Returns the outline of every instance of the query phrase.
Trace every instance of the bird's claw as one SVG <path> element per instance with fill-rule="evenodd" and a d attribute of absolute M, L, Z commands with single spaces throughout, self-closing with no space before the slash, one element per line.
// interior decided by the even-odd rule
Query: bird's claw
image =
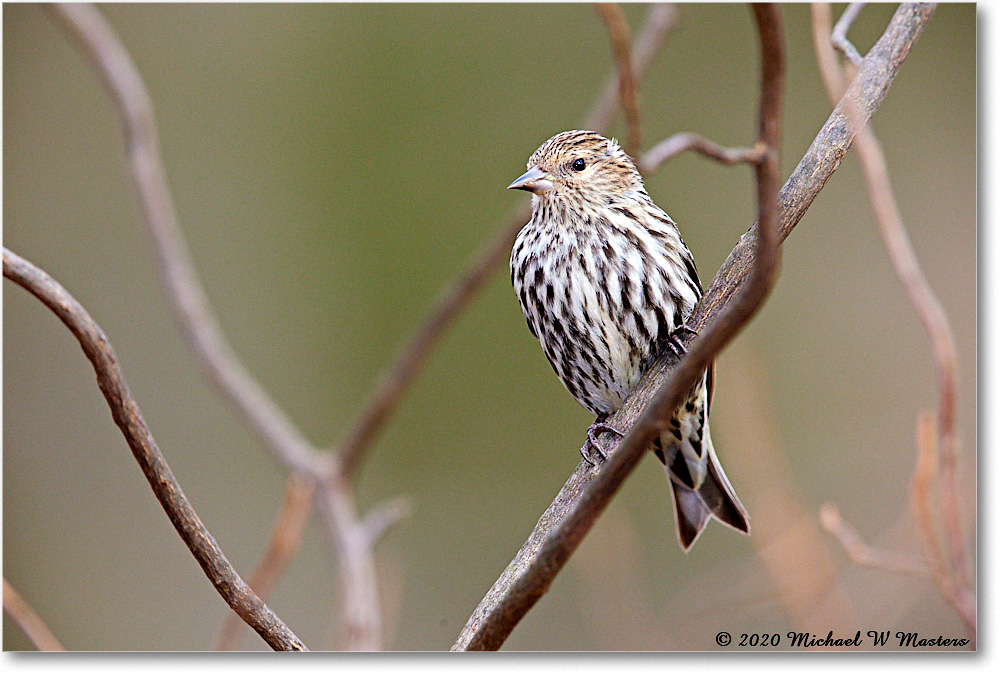
<path fill-rule="evenodd" d="M 679 335 L 686 333 L 696 336 L 698 332 L 685 323 L 682 323 L 667 337 L 666 342 L 667 347 L 680 359 L 687 352 L 687 348 L 681 340 Z"/>
<path fill-rule="evenodd" d="M 582 447 L 580 451 L 583 458 L 589 465 L 594 466 L 605 461 L 608 457 L 597 438 L 597 433 L 602 432 L 609 432 L 615 434 L 620 438 L 624 436 L 624 433 L 614 427 L 603 422 L 596 422 L 587 429 L 587 439 Z M 595 463 L 586 452 L 588 446 L 593 447 L 596 454 L 600 459 L 600 462 Z"/>

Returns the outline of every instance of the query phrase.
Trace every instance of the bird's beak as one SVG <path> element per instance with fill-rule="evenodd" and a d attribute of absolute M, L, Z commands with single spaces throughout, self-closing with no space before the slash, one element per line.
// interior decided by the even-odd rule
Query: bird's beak
<path fill-rule="evenodd" d="M 535 165 L 509 185 L 507 189 L 518 189 L 530 191 L 536 194 L 540 194 L 553 189 L 554 185 L 551 176 Z"/>

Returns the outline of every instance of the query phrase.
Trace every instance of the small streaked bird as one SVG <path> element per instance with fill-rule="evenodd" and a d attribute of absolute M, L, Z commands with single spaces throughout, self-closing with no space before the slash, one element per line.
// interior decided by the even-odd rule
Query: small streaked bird
<path fill-rule="evenodd" d="M 532 218 L 515 239 L 510 263 L 513 286 L 530 329 L 563 384 L 582 406 L 598 417 L 588 432 L 588 446 L 604 457 L 595 432 L 617 431 L 605 424 L 607 416 L 616 411 L 638 383 L 643 372 L 665 348 L 681 353 L 680 331 L 691 330 L 684 322 L 703 292 L 693 259 L 674 222 L 648 195 L 634 163 L 617 142 L 590 131 L 571 130 L 556 135 L 542 144 L 530 157 L 527 171 L 507 187 L 532 192 Z M 708 417 L 714 370 L 709 368 L 651 449 L 665 466 L 670 479 L 680 546 L 687 552 L 712 517 L 739 531 L 749 533 L 748 516 L 721 467 L 711 441 Z"/>

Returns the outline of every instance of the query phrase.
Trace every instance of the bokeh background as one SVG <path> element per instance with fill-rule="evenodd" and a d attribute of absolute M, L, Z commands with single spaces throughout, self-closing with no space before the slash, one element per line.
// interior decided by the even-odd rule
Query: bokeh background
<path fill-rule="evenodd" d="M 168 176 L 198 271 L 234 349 L 311 440 L 327 444 L 342 438 L 382 370 L 437 296 L 528 196 L 504 190 L 537 145 L 557 131 L 577 127 L 612 72 L 608 37 L 592 5 L 108 5 L 100 7 L 133 53 L 155 103 Z M 668 489 L 657 461 L 644 461 L 552 587 L 511 636 L 505 649 L 714 649 L 716 632 L 904 630 L 957 638 L 964 628 L 930 581 L 857 567 L 816 523 L 820 505 L 833 501 L 870 543 L 897 551 L 921 552 L 908 505 L 916 414 L 936 402 L 928 339 L 889 268 L 853 156 L 849 156 L 787 242 L 778 286 L 760 315 L 719 360 L 712 424 L 717 449 L 754 522 L 753 538 L 712 524 L 688 556 L 677 547 Z M 49 271 L 86 306 L 110 336 L 146 418 L 190 499 L 238 569 L 247 575 L 261 555 L 283 494 L 285 476 L 200 377 L 167 307 L 122 157 L 118 120 L 92 69 L 38 5 L 3 5 L 3 244 Z M 390 649 L 446 650 L 575 465 L 588 416 L 561 387 L 523 322 L 505 268 L 501 269 L 449 332 L 375 446 L 359 480 L 362 509 L 399 494 L 411 499 L 415 510 L 376 549 Z M 81 350 L 55 317 L 17 286 L 3 282 L 3 572 L 72 650 L 208 649 L 228 612 L 165 518 L 112 421 Z M 976 424 L 976 19 L 974 5 L 942 5 L 902 69 L 875 121 L 914 246 L 953 323 L 959 354 L 962 499 L 971 538 L 974 531 Z M 680 6 L 678 24 L 640 89 L 645 147 L 677 131 L 695 131 L 730 146 L 752 143 L 756 117 L 757 47 L 752 18 L 744 5 Z M 646 180 L 651 195 L 678 221 L 706 284 L 754 216 L 752 172 L 686 154 Z M 313 649 L 339 646 L 339 592 L 322 532 L 311 522 L 299 554 L 271 601 L 274 608 Z M 783 172 L 787 176 L 830 112 L 813 57 L 807 5 L 784 6 L 789 61 Z M 894 6 L 867 7 L 851 35 L 863 52 L 880 36 Z M 5 616 L 4 649 L 30 646 Z M 624 9 L 636 34 L 648 8 L 629 4 Z M 242 648 L 266 648 L 248 631 Z"/>

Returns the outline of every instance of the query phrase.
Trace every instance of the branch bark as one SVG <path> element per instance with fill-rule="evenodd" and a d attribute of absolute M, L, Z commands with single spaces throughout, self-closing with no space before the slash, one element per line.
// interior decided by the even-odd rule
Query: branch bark
<path fill-rule="evenodd" d="M 527 541 L 475 610 L 452 649 L 457 650 L 498 648 L 523 616 L 544 592 L 597 514 L 598 503 L 605 504 L 630 467 L 625 465 L 625 450 L 652 436 L 632 429 L 596 475 L 582 462 L 541 518 Z M 778 241 L 785 240 L 842 161 L 854 138 L 842 103 L 833 112 L 778 195 Z M 880 106 L 895 76 L 932 13 L 932 6 L 907 3 L 898 9 L 882 37 L 863 60 L 859 73 L 848 94 L 858 100 L 860 113 L 866 122 Z M 744 235 L 720 269 L 688 322 L 698 331 L 731 303 L 751 273 L 759 228 L 755 225 Z M 620 410 L 608 421 L 619 429 L 629 429 L 653 396 L 665 384 L 681 381 L 682 373 L 668 353 L 652 365 Z M 690 365 L 683 375 L 692 381 L 701 371 L 695 372 L 691 355 L 697 346 L 693 343 L 685 360 Z M 629 455 L 633 466 L 641 457 L 642 449 Z M 696 341 L 703 340 L 710 331 L 704 331 Z"/>
<path fill-rule="evenodd" d="M 158 447 L 129 388 L 110 342 L 100 327 L 77 301 L 62 286 L 43 271 L 7 249 L 3 247 L 3 274 L 32 294 L 56 314 L 77 339 L 94 368 L 99 386 L 110 408 L 115 423 L 119 427 L 158 500 L 176 529 L 216 589 L 234 611 L 259 634 L 275 650 L 303 651 L 307 647 L 253 591 L 238 574 L 194 510 Z"/>

